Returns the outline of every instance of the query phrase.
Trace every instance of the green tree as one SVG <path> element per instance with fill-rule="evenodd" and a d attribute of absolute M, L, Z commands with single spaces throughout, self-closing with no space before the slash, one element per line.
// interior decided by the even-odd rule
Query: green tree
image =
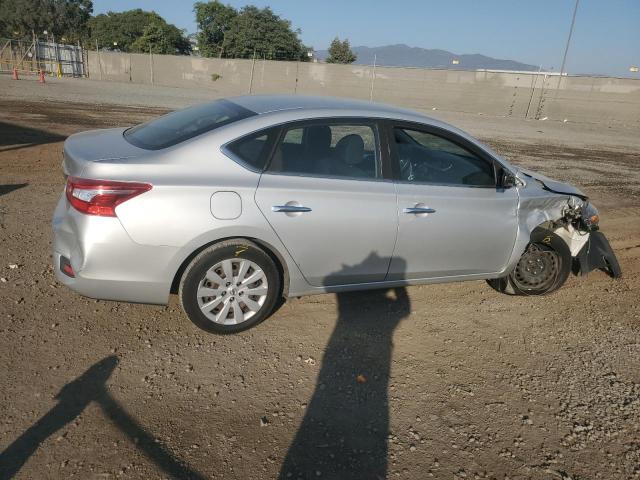
<path fill-rule="evenodd" d="M 191 44 L 184 36 L 183 32 L 173 25 L 164 23 L 152 22 L 144 28 L 142 35 L 135 40 L 131 45 L 131 51 L 136 52 L 162 54 L 188 54 L 191 50 Z"/>
<path fill-rule="evenodd" d="M 281 60 L 308 60 L 306 53 L 309 49 L 305 47 L 299 38 L 300 31 L 292 29 L 291 22 L 274 14 L 270 8 L 260 9 L 254 6 L 246 6 L 238 11 L 232 7 L 223 5 L 218 0 L 206 3 L 199 3 L 195 4 L 196 19 L 201 33 L 198 38 L 200 50 L 204 56 L 221 56 L 227 58 L 250 58 L 255 54 L 259 57 Z"/>
<path fill-rule="evenodd" d="M 222 48 L 226 33 L 229 29 L 232 22 L 238 14 L 237 10 L 230 6 L 225 5 L 216 0 L 208 2 L 197 2 L 194 6 L 194 10 L 199 31 L 197 38 L 198 46 L 201 54 L 206 57 L 213 57 L 222 55 Z"/>
<path fill-rule="evenodd" d="M 89 22 L 92 44 L 98 43 L 101 47 L 113 48 L 115 41 L 118 50 L 129 52 L 148 52 L 164 54 L 189 54 L 192 48 L 183 31 L 173 25 L 167 23 L 158 13 L 145 11 L 140 8 L 122 12 L 110 12 L 93 17 Z"/>
<path fill-rule="evenodd" d="M 357 58 L 357 55 L 351 50 L 349 40 L 340 41 L 340 40 L 337 36 L 332 42 L 328 50 L 329 56 L 326 60 L 327 63 L 349 64 L 354 62 Z"/>
<path fill-rule="evenodd" d="M 75 42 L 87 37 L 88 31 L 88 24 L 93 8 L 92 0 L 0 0 L 0 35 L 7 37 L 21 38 L 26 37 L 30 38 L 33 31 L 37 35 L 42 35 L 43 31 L 47 30 L 49 34 L 53 34 L 58 41 L 64 38 L 67 43 Z"/>

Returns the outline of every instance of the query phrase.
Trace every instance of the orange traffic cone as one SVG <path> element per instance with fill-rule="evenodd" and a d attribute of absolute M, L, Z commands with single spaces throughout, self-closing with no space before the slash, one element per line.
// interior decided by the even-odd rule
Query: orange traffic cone
<path fill-rule="evenodd" d="M 18 73 L 18 71 L 16 67 L 14 67 L 13 70 L 12 75 L 12 79 L 17 80 L 19 80 Z"/>
<path fill-rule="evenodd" d="M 45 77 L 44 72 L 43 70 L 39 70 L 39 83 L 43 84 L 47 83 L 45 81 Z"/>

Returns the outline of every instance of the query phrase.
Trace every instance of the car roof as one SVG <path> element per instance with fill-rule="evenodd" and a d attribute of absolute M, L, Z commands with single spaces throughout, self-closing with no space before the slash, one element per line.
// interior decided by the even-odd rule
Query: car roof
<path fill-rule="evenodd" d="M 325 96 L 287 95 L 246 95 L 226 99 L 257 114 L 244 120 L 244 122 L 263 121 L 265 125 L 276 117 L 280 121 L 284 120 L 289 121 L 316 118 L 333 117 L 347 117 L 351 115 L 358 117 L 362 116 L 414 122 L 435 126 L 454 132 L 477 144 L 481 143 L 467 133 L 452 125 L 434 118 L 412 110 L 376 102 Z M 481 147 L 488 149 L 485 145 Z"/>
<path fill-rule="evenodd" d="M 353 110 L 370 112 L 374 116 L 383 116 L 395 117 L 399 115 L 413 117 L 418 116 L 434 120 L 419 113 L 411 110 L 374 102 L 342 98 L 323 96 L 293 95 L 248 95 L 229 98 L 227 99 L 258 114 L 263 114 L 291 110 L 335 110 L 343 112 Z"/>

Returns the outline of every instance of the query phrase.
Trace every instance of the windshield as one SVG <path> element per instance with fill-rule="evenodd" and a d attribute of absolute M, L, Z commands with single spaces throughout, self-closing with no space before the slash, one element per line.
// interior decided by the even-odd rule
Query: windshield
<path fill-rule="evenodd" d="M 228 100 L 218 100 L 213 102 L 195 106 L 174 112 L 128 129 L 124 132 L 124 136 L 127 141 L 135 146 L 149 150 L 157 150 L 169 147 L 220 127 L 257 114 Z"/>

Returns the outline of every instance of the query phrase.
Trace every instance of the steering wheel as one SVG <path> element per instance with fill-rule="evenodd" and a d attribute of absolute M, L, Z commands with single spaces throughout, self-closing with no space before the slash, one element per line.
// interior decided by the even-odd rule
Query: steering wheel
<path fill-rule="evenodd" d="M 430 158 L 428 167 L 441 172 L 445 172 L 449 170 L 453 167 L 453 162 L 449 160 L 439 159 L 431 159 Z"/>
<path fill-rule="evenodd" d="M 406 179 L 408 181 L 413 181 L 415 177 L 413 164 L 409 158 L 399 158 L 400 171 L 402 179 Z"/>

